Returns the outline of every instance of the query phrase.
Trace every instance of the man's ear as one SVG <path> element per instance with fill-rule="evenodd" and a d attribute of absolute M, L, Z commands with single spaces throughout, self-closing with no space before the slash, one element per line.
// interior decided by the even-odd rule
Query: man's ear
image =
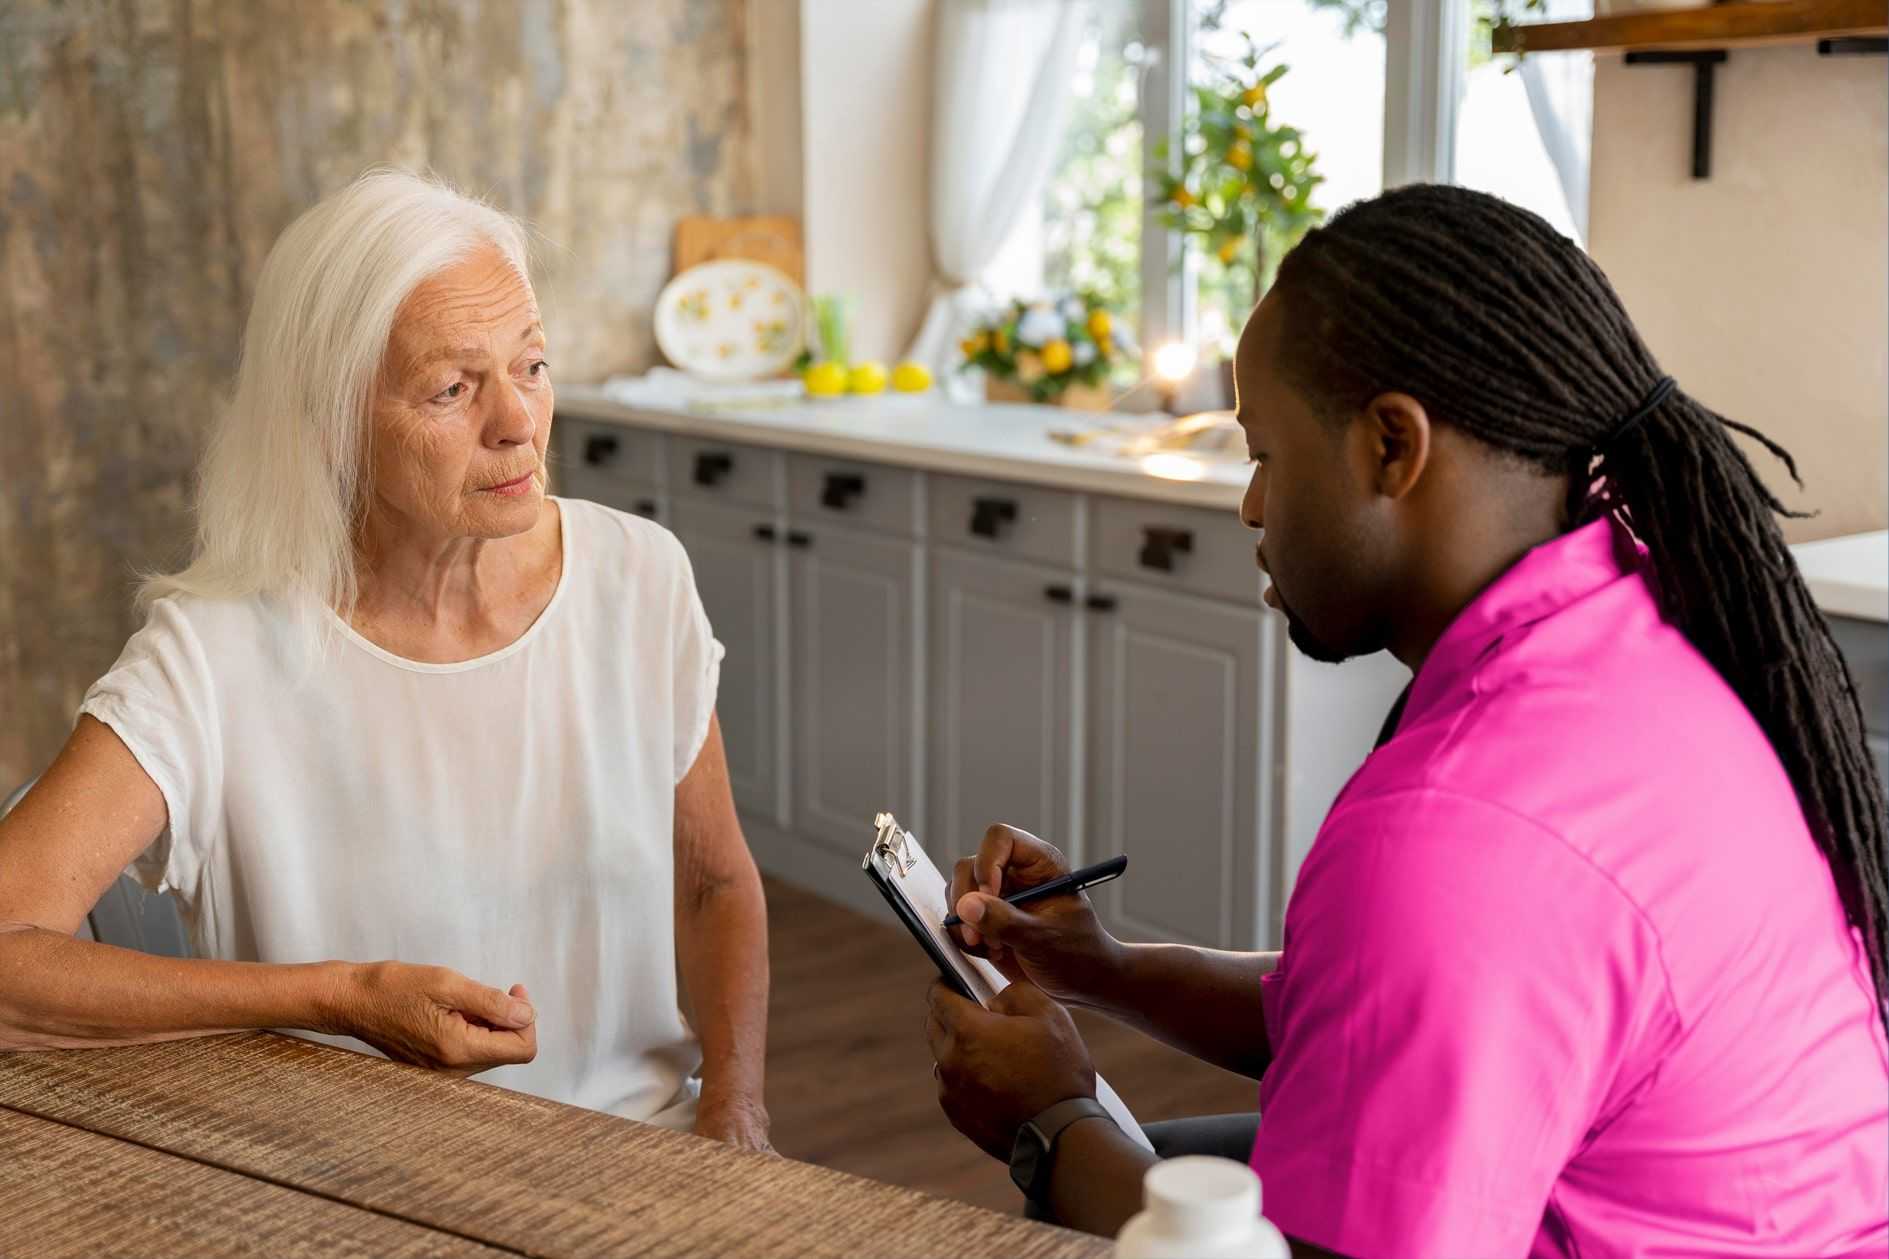
<path fill-rule="evenodd" d="M 1368 472 L 1371 488 L 1381 496 L 1393 500 L 1402 499 L 1417 485 L 1426 470 L 1431 450 L 1432 426 L 1424 406 L 1409 394 L 1392 392 L 1378 395 L 1368 404 L 1360 418 L 1370 465 Z"/>

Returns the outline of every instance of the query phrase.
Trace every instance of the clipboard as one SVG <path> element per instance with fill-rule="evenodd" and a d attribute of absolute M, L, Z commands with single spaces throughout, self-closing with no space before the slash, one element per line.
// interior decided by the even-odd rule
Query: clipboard
<path fill-rule="evenodd" d="M 987 1007 L 1009 982 L 990 962 L 963 953 L 941 923 L 949 911 L 949 885 L 915 838 L 903 829 L 891 813 L 879 813 L 875 819 L 876 836 L 862 863 L 862 870 L 886 900 L 891 909 L 936 966 L 943 980 L 962 996 Z M 1096 1097 L 1125 1134 L 1152 1153 L 1153 1147 L 1136 1119 L 1100 1073 L 1095 1077 Z"/>

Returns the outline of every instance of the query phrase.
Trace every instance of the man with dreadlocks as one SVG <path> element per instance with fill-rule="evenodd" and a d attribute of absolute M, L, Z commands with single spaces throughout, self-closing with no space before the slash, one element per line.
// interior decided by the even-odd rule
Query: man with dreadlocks
<path fill-rule="evenodd" d="M 1741 431 L 1790 464 L 1783 450 L 1690 397 L 1659 369 L 1599 268 L 1539 218 L 1479 192 L 1419 185 L 1352 206 L 1303 240 L 1245 329 L 1236 360 L 1239 416 L 1258 466 L 1241 510 L 1295 645 L 1326 661 L 1388 649 L 1415 673 L 1378 743 L 1322 824 L 1287 907 L 1283 953 L 1239 954 L 1115 942 L 1080 895 L 1014 909 L 995 896 L 1063 873 L 1061 854 L 1033 836 L 996 826 L 954 880 L 965 946 L 1000 963 L 1015 982 L 988 1012 L 935 986 L 928 1021 L 943 1107 L 960 1130 L 1012 1164 L 1037 1212 L 1110 1233 L 1135 1209 L 1148 1156 L 1095 1110 L 1089 1056 L 1058 1000 L 1098 1008 L 1205 1059 L 1259 1077 L 1262 1116 L 1151 1126 L 1157 1150 L 1248 1153 L 1263 1182 L 1265 1212 L 1301 1253 L 1354 1256 L 1877 1256 L 1889 1249 L 1889 1071 L 1885 808 L 1850 677 L 1779 533 L 1776 501 L 1730 436 Z"/>

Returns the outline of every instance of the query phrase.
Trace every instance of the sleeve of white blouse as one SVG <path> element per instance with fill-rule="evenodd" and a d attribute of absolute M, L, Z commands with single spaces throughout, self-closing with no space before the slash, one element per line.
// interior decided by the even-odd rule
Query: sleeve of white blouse
<path fill-rule="evenodd" d="M 158 838 L 127 870 L 149 890 L 175 890 L 186 903 L 194 898 L 206 855 L 213 843 L 221 769 L 215 694 L 203 645 L 175 600 L 163 599 L 154 604 L 145 625 L 132 636 L 115 665 L 88 690 L 80 709 L 112 729 L 159 788 L 168 810 L 168 826 Z"/>
<path fill-rule="evenodd" d="M 692 567 L 679 542 L 676 547 L 680 569 L 673 606 L 675 755 L 674 776 L 678 784 L 687 775 L 703 748 L 714 713 L 724 647 L 715 637 L 694 580 Z"/>

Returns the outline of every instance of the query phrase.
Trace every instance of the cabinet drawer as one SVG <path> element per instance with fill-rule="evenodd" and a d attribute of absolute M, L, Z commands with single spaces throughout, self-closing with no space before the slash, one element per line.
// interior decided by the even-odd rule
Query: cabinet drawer
<path fill-rule="evenodd" d="M 1866 729 L 1877 734 L 1889 734 L 1889 627 L 1881 623 L 1833 616 L 1830 621 L 1833 634 L 1851 672 L 1862 708 Z"/>
<path fill-rule="evenodd" d="M 1074 567 L 1077 561 L 1077 501 L 1074 494 L 1008 482 L 937 475 L 930 483 L 929 539 L 935 544 L 967 548 L 1040 561 L 1062 567 Z"/>
<path fill-rule="evenodd" d="M 673 494 L 772 507 L 781 505 L 781 475 L 784 457 L 781 452 L 742 444 L 676 436 L 669 440 L 669 485 Z"/>
<path fill-rule="evenodd" d="M 1103 577 L 1125 577 L 1160 588 L 1170 588 L 1243 604 L 1259 603 L 1264 578 L 1256 566 L 1255 545 L 1258 535 L 1243 527 L 1234 513 L 1101 497 L 1095 501 L 1090 553 L 1093 570 Z"/>
<path fill-rule="evenodd" d="M 869 531 L 907 537 L 916 535 L 918 520 L 918 474 L 909 469 L 807 455 L 789 455 L 787 461 L 789 516 L 798 522 L 833 521 Z"/>
<path fill-rule="evenodd" d="M 653 483 L 616 480 L 591 469 L 565 465 L 557 473 L 555 491 L 560 497 L 590 500 L 613 508 L 652 519 L 666 521 L 667 517 L 663 495 Z"/>
<path fill-rule="evenodd" d="M 661 433 L 624 427 L 602 422 L 560 416 L 557 420 L 560 449 L 558 465 L 560 485 L 558 492 L 605 501 L 593 494 L 579 494 L 562 487 L 576 473 L 586 474 L 586 483 L 595 485 L 599 481 L 634 482 L 653 487 L 662 480 L 664 437 Z"/>

